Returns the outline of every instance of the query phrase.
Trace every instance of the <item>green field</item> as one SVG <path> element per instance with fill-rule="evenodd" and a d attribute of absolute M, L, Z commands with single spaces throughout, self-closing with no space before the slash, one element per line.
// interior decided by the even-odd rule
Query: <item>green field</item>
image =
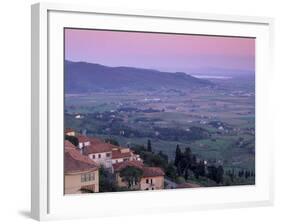
<path fill-rule="evenodd" d="M 245 83 L 239 85 L 232 85 L 229 83 L 222 83 L 220 88 L 215 89 L 209 88 L 182 91 L 178 94 L 162 90 L 150 92 L 146 91 L 115 92 L 107 91 L 94 93 L 86 95 L 69 95 L 65 97 L 65 127 L 71 127 L 79 131 L 86 130 L 89 135 L 105 138 L 113 138 L 117 140 L 121 146 L 129 146 L 134 144 L 143 145 L 147 144 L 149 138 L 152 143 L 152 147 L 155 152 L 161 151 L 169 156 L 170 161 L 174 159 L 176 146 L 178 143 L 182 149 L 190 147 L 195 154 L 200 158 L 222 164 L 227 168 L 245 169 L 255 170 L 255 99 L 253 85 Z M 83 119 L 75 119 L 76 114 L 83 115 Z"/>

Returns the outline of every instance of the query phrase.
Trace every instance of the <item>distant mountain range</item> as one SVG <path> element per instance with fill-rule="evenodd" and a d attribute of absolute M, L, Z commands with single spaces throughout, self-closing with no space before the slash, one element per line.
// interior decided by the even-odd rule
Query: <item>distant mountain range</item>
<path fill-rule="evenodd" d="M 197 78 L 182 72 L 178 72 L 174 73 L 170 72 L 163 72 L 155 70 L 129 67 L 111 67 L 98 64 L 82 62 L 77 62 L 65 61 L 65 89 L 66 93 L 87 93 L 99 90 L 105 90 L 103 89 L 111 90 L 126 89 L 145 90 L 168 89 L 179 89 L 194 88 L 213 85 L 210 81 Z"/>
<path fill-rule="evenodd" d="M 191 72 L 192 75 L 201 76 L 216 76 L 233 77 L 241 77 L 241 76 L 245 77 L 249 76 L 250 77 L 254 77 L 255 75 L 255 71 L 238 69 L 232 69 L 216 68 L 210 67 L 208 68 L 200 68 L 200 72 Z"/>

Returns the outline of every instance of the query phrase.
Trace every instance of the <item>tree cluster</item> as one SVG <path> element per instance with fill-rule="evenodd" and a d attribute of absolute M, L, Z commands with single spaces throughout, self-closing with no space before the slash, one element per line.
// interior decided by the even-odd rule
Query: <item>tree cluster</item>
<path fill-rule="evenodd" d="M 77 147 L 79 143 L 79 141 L 77 137 L 73 136 L 65 135 L 65 140 L 67 140 Z"/>
<path fill-rule="evenodd" d="M 119 146 L 119 143 L 116 139 L 112 138 L 107 138 L 106 137 L 105 142 L 116 146 Z"/>
<path fill-rule="evenodd" d="M 224 175 L 224 170 L 222 165 L 220 165 L 217 167 L 213 165 L 207 167 L 208 172 L 207 177 L 213 180 L 218 184 L 223 183 L 224 177 L 223 179 Z"/>
<path fill-rule="evenodd" d="M 238 182 L 239 183 L 247 183 L 247 181 L 245 181 L 249 178 L 255 178 L 255 174 L 254 171 L 246 170 L 243 169 L 238 171 L 238 172 L 233 169 L 231 170 L 227 170 L 225 173 L 225 175 L 229 177 L 232 183 Z"/>
<path fill-rule="evenodd" d="M 120 177 L 124 179 L 127 183 L 128 184 L 128 188 L 130 189 L 135 185 L 139 183 L 142 176 L 143 172 L 142 170 L 135 167 L 129 166 L 120 171 Z"/>
<path fill-rule="evenodd" d="M 146 165 L 150 166 L 154 166 L 162 168 L 167 176 L 171 178 L 173 180 L 175 180 L 177 175 L 175 167 L 169 160 L 168 155 L 167 155 L 161 151 L 157 152 L 153 151 L 151 141 L 149 140 L 148 139 L 147 144 L 146 148 L 144 145 L 132 145 L 131 147 L 136 153 L 140 155 Z"/>
<path fill-rule="evenodd" d="M 136 153 L 140 155 L 140 156 L 144 161 L 145 164 L 149 166 L 155 166 L 160 167 L 165 171 L 167 167 L 168 163 L 168 156 L 162 152 L 161 151 L 157 153 L 152 151 L 152 148 L 150 140 L 148 140 L 147 147 L 146 147 L 142 145 L 132 145 L 131 147 Z"/>
<path fill-rule="evenodd" d="M 99 170 L 99 192 L 113 192 L 118 191 L 118 186 L 116 184 L 114 176 L 107 170 L 102 166 L 101 166 Z"/>
<path fill-rule="evenodd" d="M 199 176 L 204 176 L 206 175 L 206 171 L 204 161 L 200 160 L 197 159 L 196 155 L 192 154 L 191 150 L 188 146 L 188 148 L 185 148 L 184 152 L 182 152 L 178 144 L 176 148 L 176 153 L 175 157 L 174 164 L 176 168 L 178 176 L 182 176 L 187 180 L 189 177 L 191 172 L 193 172 L 196 178 L 199 178 Z"/>

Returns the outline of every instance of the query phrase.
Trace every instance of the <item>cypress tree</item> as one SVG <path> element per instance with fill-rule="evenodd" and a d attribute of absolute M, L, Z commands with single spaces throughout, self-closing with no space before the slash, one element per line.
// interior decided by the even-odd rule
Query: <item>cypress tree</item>
<path fill-rule="evenodd" d="M 175 157 L 174 164 L 176 166 L 178 175 L 181 176 L 182 172 L 182 155 L 181 150 L 179 146 L 179 144 L 178 146 L 177 144 Z"/>
<path fill-rule="evenodd" d="M 181 159 L 182 155 L 181 150 L 178 144 L 177 143 L 176 150 L 176 151 L 174 163 L 175 166 L 179 166 L 178 165 Z"/>
<path fill-rule="evenodd" d="M 151 143 L 150 139 L 148 139 L 147 144 L 147 151 L 151 152 L 152 150 Z"/>

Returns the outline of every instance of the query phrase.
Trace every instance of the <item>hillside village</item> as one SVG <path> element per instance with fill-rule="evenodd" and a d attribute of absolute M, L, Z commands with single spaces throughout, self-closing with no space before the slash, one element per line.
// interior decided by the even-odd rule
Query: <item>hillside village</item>
<path fill-rule="evenodd" d="M 108 143 L 100 139 L 79 134 L 72 129 L 68 128 L 65 131 L 66 139 L 74 139 L 78 140 L 76 147 L 70 140 L 65 140 L 64 147 L 65 145 L 64 151 L 65 157 L 64 166 L 65 188 L 65 194 L 86 193 L 101 192 L 100 172 L 107 172 L 113 179 L 119 190 L 158 190 L 164 188 L 164 171 L 159 167 L 151 167 L 145 165 L 139 155 L 129 148 L 125 148 Z"/>
<path fill-rule="evenodd" d="M 146 147 L 142 145 L 132 145 L 129 147 L 122 147 L 115 139 L 103 139 L 91 136 L 84 135 L 72 129 L 65 129 L 64 155 L 64 164 L 65 194 L 108 192 L 144 190 L 153 190 L 183 188 L 190 188 L 220 186 L 245 185 L 252 183 L 255 178 L 255 174 L 252 170 L 241 169 L 237 170 L 226 168 L 218 161 L 208 161 L 198 157 L 188 147 L 183 150 L 177 144 L 174 159 L 170 160 L 167 155 L 162 152 L 153 151 L 149 139 Z"/>

